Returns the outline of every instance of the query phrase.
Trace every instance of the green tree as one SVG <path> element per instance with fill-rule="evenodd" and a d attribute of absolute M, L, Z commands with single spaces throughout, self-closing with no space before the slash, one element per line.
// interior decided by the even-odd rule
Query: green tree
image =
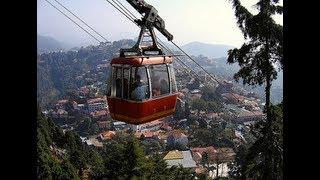
<path fill-rule="evenodd" d="M 126 160 L 125 169 L 126 175 L 130 178 L 135 177 L 133 176 L 141 177 L 145 175 L 147 170 L 147 161 L 145 157 L 145 155 L 137 140 L 134 138 L 130 138 L 126 145 L 125 146 L 124 155 Z"/>
<path fill-rule="evenodd" d="M 230 169 L 229 173 L 230 177 L 237 178 L 241 178 L 242 176 L 241 171 L 242 173 L 242 165 L 244 165 L 245 161 L 245 157 L 248 151 L 248 147 L 245 145 L 240 145 L 236 150 L 236 154 L 235 161 L 228 164 L 228 166 Z"/>
<path fill-rule="evenodd" d="M 239 81 L 240 77 L 243 81 L 243 84 L 254 85 L 261 85 L 265 83 L 266 106 L 267 117 L 270 117 L 270 90 L 272 81 L 277 78 L 277 70 L 275 65 L 280 65 L 278 69 L 281 69 L 283 65 L 283 55 L 282 51 L 283 39 L 283 27 L 275 22 L 272 18 L 272 15 L 277 14 L 282 14 L 282 6 L 276 5 L 279 0 L 259 0 L 255 7 L 259 10 L 259 13 L 255 15 L 251 14 L 244 6 L 242 6 L 239 0 L 231 0 L 234 7 L 238 25 L 245 38 L 249 40 L 248 42 L 244 43 L 240 49 L 237 48 L 229 50 L 227 59 L 228 63 L 233 63 L 238 62 L 240 69 L 234 76 L 235 80 Z"/>
<path fill-rule="evenodd" d="M 257 163 L 253 163 L 252 166 L 248 165 L 245 167 L 247 168 L 246 175 L 250 177 L 257 177 L 264 179 L 279 179 L 279 173 L 274 172 L 274 168 L 279 166 L 278 162 L 272 160 L 278 156 L 278 151 L 270 146 L 260 149 L 265 144 L 278 144 L 277 140 L 269 137 L 274 133 L 272 127 L 274 117 L 271 113 L 270 91 L 273 80 L 277 78 L 277 69 L 275 65 L 278 65 L 278 69 L 282 69 L 283 65 L 283 27 L 275 22 L 272 18 L 272 15 L 278 14 L 282 14 L 283 9 L 282 6 L 277 5 L 280 0 L 259 0 L 256 6 L 259 12 L 255 15 L 251 14 L 244 6 L 242 6 L 239 0 L 231 0 L 233 7 L 234 7 L 238 25 L 244 36 L 249 42 L 244 43 L 240 49 L 229 50 L 228 55 L 228 63 L 233 63 L 238 62 L 240 69 L 234 76 L 237 81 L 241 78 L 243 80 L 243 84 L 256 85 L 260 85 L 265 84 L 265 96 L 266 98 L 265 111 L 267 115 L 267 121 L 263 126 L 261 133 L 261 136 L 249 150 L 248 159 L 254 159 L 258 158 L 261 162 Z M 252 168 L 253 165 L 255 167 L 260 166 L 257 168 Z"/>
<path fill-rule="evenodd" d="M 171 173 L 171 177 L 174 177 L 169 179 L 183 179 L 185 180 L 194 179 L 193 174 L 190 168 L 183 168 L 182 165 L 177 166 L 173 166 L 169 168 L 169 170 Z"/>
<path fill-rule="evenodd" d="M 70 152 L 70 158 L 69 156 L 70 161 L 75 167 L 76 168 L 79 170 L 79 175 L 81 176 L 83 172 L 83 171 L 86 167 L 86 161 L 84 152 L 78 149 L 75 149 Z"/>
<path fill-rule="evenodd" d="M 86 155 L 87 163 L 90 164 L 92 172 L 91 175 L 92 178 L 99 177 L 104 174 L 104 173 L 105 168 L 102 156 L 98 153 L 99 152 L 94 149 L 90 148 L 86 151 L 88 152 Z"/>
<path fill-rule="evenodd" d="M 221 107 L 215 102 L 214 101 L 210 101 L 208 102 L 207 103 L 207 108 L 209 112 L 220 112 L 221 111 Z"/>
<path fill-rule="evenodd" d="M 196 99 L 192 101 L 192 108 L 197 109 L 199 111 L 203 110 L 204 112 L 207 108 L 207 104 L 206 101 L 205 101 L 202 99 Z"/>
<path fill-rule="evenodd" d="M 206 168 L 209 168 L 210 162 L 210 158 L 208 153 L 206 152 L 205 151 L 202 155 L 201 161 L 201 165 Z"/>
<path fill-rule="evenodd" d="M 38 109 L 37 124 L 37 160 L 36 158 L 37 164 L 36 168 L 37 170 L 37 178 L 40 179 L 79 179 L 76 170 L 72 164 L 70 163 L 68 159 L 64 159 L 60 157 L 56 157 L 51 151 L 50 147 L 56 146 L 60 147 L 60 148 L 64 146 L 67 141 L 63 140 L 64 138 L 61 128 L 55 125 L 52 120 L 43 116 L 40 109 Z"/>

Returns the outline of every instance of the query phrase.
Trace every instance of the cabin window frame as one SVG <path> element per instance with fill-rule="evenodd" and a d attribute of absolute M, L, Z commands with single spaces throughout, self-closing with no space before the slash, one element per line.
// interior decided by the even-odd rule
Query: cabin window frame
<path fill-rule="evenodd" d="M 168 68 L 168 63 L 164 63 L 166 64 L 157 64 L 149 65 L 148 67 L 148 71 L 150 75 L 148 78 L 149 78 L 150 84 L 150 95 L 151 99 L 155 99 L 162 98 L 166 96 L 168 96 L 172 94 L 171 91 L 171 84 L 170 80 L 171 82 L 170 72 Z M 151 72 L 150 74 L 151 69 L 149 68 L 152 66 L 165 66 L 167 76 L 168 80 L 167 78 L 168 86 L 168 93 L 159 95 L 158 96 L 154 96 L 152 92 L 153 85 L 151 77 Z"/>
<path fill-rule="evenodd" d="M 115 73 L 114 84 L 114 97 L 121 99 L 123 98 L 123 67 L 121 66 L 115 66 L 115 71 L 116 69 Z M 119 71 L 120 71 L 121 87 L 120 96 L 117 96 L 117 88 L 116 79 L 117 81 Z"/>
<path fill-rule="evenodd" d="M 131 67 L 122 67 L 122 95 L 121 99 L 128 100 L 129 100 L 130 94 L 129 96 L 130 88 L 131 72 Z M 128 97 L 124 98 L 124 86 L 125 88 L 124 83 L 124 78 L 125 80 L 124 76 L 124 73 L 125 69 L 129 71 L 128 73 L 129 73 L 128 77 L 127 96 Z"/>
<path fill-rule="evenodd" d="M 173 64 L 172 63 L 168 63 L 167 65 L 169 69 L 168 70 L 168 71 L 170 75 L 170 84 L 171 82 L 170 87 L 170 92 L 171 94 L 179 92 L 178 91 L 177 84 L 175 76 L 175 72 L 173 66 Z M 175 91 L 172 90 L 175 88 Z"/>

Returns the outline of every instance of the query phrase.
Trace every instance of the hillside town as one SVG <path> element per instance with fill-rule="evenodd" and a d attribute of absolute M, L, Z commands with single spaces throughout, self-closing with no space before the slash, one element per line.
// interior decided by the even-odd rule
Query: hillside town
<path fill-rule="evenodd" d="M 76 80 L 90 81 L 94 83 L 78 88 L 70 99 L 60 99 L 50 108 L 43 111 L 44 116 L 50 117 L 58 124 L 60 125 L 64 132 L 69 130 L 77 132 L 80 136 L 83 143 L 100 148 L 106 145 L 118 134 L 125 133 L 132 134 L 141 142 L 156 143 L 158 147 L 152 147 L 148 150 L 151 153 L 161 154 L 168 166 L 179 166 L 190 169 L 196 174 L 203 173 L 207 173 L 211 178 L 222 177 L 228 177 L 229 168 L 229 164 L 234 162 L 235 156 L 235 148 L 252 140 L 250 133 L 250 128 L 258 121 L 266 117 L 262 112 L 262 108 L 264 104 L 259 98 L 257 94 L 243 90 L 239 91 L 234 89 L 234 84 L 230 81 L 223 80 L 222 84 L 203 84 L 200 82 L 207 82 L 207 75 L 199 75 L 204 81 L 186 76 L 185 72 L 181 71 L 176 71 L 177 83 L 179 93 L 176 107 L 176 111 L 174 115 L 139 125 L 133 125 L 118 121 L 113 120 L 108 109 L 107 98 L 105 94 L 106 85 L 104 82 L 96 81 L 98 76 L 108 71 L 109 64 L 97 64 L 95 71 L 89 71 L 85 74 L 78 76 Z M 224 144 L 216 146 L 205 144 L 198 144 L 199 137 L 196 133 L 204 129 L 216 128 L 214 127 L 223 127 L 222 136 L 228 136 L 232 145 Z M 210 108 L 209 104 L 203 108 L 201 102 L 206 103 L 209 101 L 216 105 Z M 214 96 L 221 97 L 218 99 L 212 96 L 211 91 L 215 91 Z M 60 154 L 64 150 L 59 150 Z"/>

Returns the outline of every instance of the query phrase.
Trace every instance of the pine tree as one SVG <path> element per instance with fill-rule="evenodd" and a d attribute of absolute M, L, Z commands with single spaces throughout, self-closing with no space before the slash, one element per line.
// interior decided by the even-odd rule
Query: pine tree
<path fill-rule="evenodd" d="M 126 176 L 127 174 L 128 178 L 131 178 L 135 176 L 137 177 L 141 177 L 145 176 L 147 169 L 147 161 L 145 157 L 145 155 L 137 140 L 134 138 L 130 138 L 125 147 L 124 155 L 126 160 L 125 168 Z"/>
<path fill-rule="evenodd" d="M 255 7 L 259 10 L 258 14 L 254 15 L 249 12 L 244 6 L 242 6 L 239 0 L 231 0 L 233 6 L 235 10 L 235 15 L 237 19 L 237 23 L 247 42 L 243 44 L 240 49 L 229 50 L 227 59 L 229 63 L 239 62 L 240 70 L 233 76 L 238 82 L 240 78 L 243 80 L 243 84 L 254 85 L 265 85 L 265 97 L 266 95 L 265 111 L 267 115 L 267 122 L 263 124 L 263 128 L 261 130 L 261 135 L 255 143 L 249 150 L 248 159 L 258 159 L 259 163 L 245 164 L 247 171 L 244 172 L 246 176 L 267 179 L 277 179 L 274 171 L 274 167 L 282 168 L 277 161 L 273 161 L 275 157 L 282 156 L 282 151 L 279 155 L 277 146 L 269 146 L 280 143 L 272 137 L 275 132 L 273 132 L 274 116 L 271 111 L 270 92 L 272 81 L 277 78 L 277 68 L 279 70 L 283 68 L 283 27 L 275 22 L 272 18 L 272 15 L 278 14 L 282 14 L 283 9 L 282 6 L 277 5 L 280 0 L 259 0 Z"/>

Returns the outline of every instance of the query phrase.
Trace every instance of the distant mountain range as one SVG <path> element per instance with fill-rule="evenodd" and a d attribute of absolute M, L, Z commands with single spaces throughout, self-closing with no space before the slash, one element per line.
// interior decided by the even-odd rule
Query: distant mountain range
<path fill-rule="evenodd" d="M 73 47 L 65 43 L 58 41 L 55 39 L 51 37 L 47 36 L 39 35 L 38 33 L 37 38 L 37 50 L 39 54 L 56 51 L 63 50 L 67 50 L 71 48 Z"/>
<path fill-rule="evenodd" d="M 214 58 L 226 57 L 227 55 L 227 51 L 236 47 L 228 45 L 220 44 L 210 44 L 206 43 L 198 42 L 195 41 L 182 46 L 181 48 L 191 55 L 197 56 L 202 55 L 207 57 Z"/>

